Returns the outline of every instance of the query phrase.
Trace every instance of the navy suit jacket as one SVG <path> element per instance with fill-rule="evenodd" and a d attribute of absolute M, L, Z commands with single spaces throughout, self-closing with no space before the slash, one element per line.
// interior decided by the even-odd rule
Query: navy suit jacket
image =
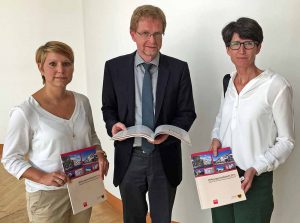
<path fill-rule="evenodd" d="M 192 92 L 191 80 L 187 63 L 165 55 L 160 54 L 156 95 L 155 118 L 155 127 L 164 124 L 175 125 L 188 131 L 196 117 Z M 134 65 L 135 51 L 134 53 L 118 57 L 110 60 L 106 62 L 104 73 L 102 99 L 102 106 L 103 118 L 106 124 L 106 128 L 109 135 L 112 136 L 111 130 L 113 125 L 118 122 L 122 122 L 127 127 L 135 125 L 135 84 Z M 167 140 L 161 144 L 154 146 L 160 151 L 162 162 L 165 172 L 170 184 L 175 187 L 178 186 L 182 179 L 181 141 L 176 138 L 169 136 Z M 123 141 L 115 141 L 114 174 L 114 185 L 118 186 L 121 182 L 128 168 L 131 158 L 134 138 L 131 138 Z"/>

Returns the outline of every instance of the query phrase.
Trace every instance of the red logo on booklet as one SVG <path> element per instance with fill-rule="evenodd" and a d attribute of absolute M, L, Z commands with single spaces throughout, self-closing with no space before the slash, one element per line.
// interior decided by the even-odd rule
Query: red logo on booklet
<path fill-rule="evenodd" d="M 213 202 L 213 204 L 218 204 L 218 199 L 214 199 Z"/>
<path fill-rule="evenodd" d="M 86 207 L 87 206 L 87 202 L 83 202 L 83 207 Z"/>

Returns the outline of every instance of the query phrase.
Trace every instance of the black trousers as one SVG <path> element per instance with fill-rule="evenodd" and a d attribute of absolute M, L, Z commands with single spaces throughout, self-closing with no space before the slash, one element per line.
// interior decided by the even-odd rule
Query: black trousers
<path fill-rule="evenodd" d="M 134 149 L 131 161 L 127 171 L 119 187 L 122 199 L 123 207 L 123 217 L 124 223 L 146 223 L 146 216 L 148 211 L 148 207 L 146 199 L 146 193 L 148 192 L 149 203 L 150 207 L 150 214 L 152 223 L 170 223 L 173 205 L 176 192 L 176 188 L 172 187 L 167 180 L 162 164 L 159 151 L 155 150 L 150 154 L 143 153 L 141 149 Z"/>

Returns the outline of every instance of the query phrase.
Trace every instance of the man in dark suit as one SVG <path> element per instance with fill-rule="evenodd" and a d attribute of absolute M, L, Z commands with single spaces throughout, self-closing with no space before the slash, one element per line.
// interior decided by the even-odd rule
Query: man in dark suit
<path fill-rule="evenodd" d="M 108 134 L 112 136 L 118 132 L 130 126 L 143 124 L 153 129 L 161 124 L 169 124 L 179 127 L 188 131 L 196 117 L 194 106 L 190 76 L 187 63 L 159 53 L 162 43 L 162 38 L 166 25 L 165 15 L 160 8 L 148 4 L 137 8 L 133 13 L 130 26 L 130 34 L 137 47 L 136 52 L 109 60 L 105 63 L 102 99 L 103 104 L 102 111 Z M 115 141 L 114 185 L 119 186 L 123 204 L 123 217 L 125 223 L 145 223 L 148 209 L 146 198 L 146 193 L 148 193 L 150 208 L 150 215 L 153 223 L 169 223 L 171 219 L 171 214 L 177 187 L 182 179 L 181 141 L 169 135 L 160 135 L 152 142 L 136 137 L 121 141 Z M 145 91 L 150 89 L 150 94 Z M 147 76 L 151 77 L 146 81 Z"/>

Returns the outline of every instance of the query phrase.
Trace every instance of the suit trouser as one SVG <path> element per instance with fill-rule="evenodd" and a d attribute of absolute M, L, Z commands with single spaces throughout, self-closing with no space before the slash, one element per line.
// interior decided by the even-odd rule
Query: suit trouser
<path fill-rule="evenodd" d="M 27 204 L 27 210 L 29 218 L 29 223 L 88 223 L 90 219 L 92 208 L 87 209 L 75 215 L 73 215 L 70 201 L 67 189 L 58 189 L 60 190 L 39 191 L 31 193 L 26 192 Z"/>
<path fill-rule="evenodd" d="M 211 209 L 212 215 L 213 223 L 269 223 L 270 221 L 274 206 L 273 199 L 273 192 L 272 188 L 273 178 L 273 172 L 266 172 L 259 176 L 255 176 L 253 180 L 252 185 L 250 189 L 246 194 L 247 200 L 228 205 L 223 206 Z M 239 170 L 240 176 L 243 175 L 243 171 Z"/>
<path fill-rule="evenodd" d="M 119 187 L 123 204 L 123 215 L 124 223 L 145 223 L 148 210 L 148 207 L 146 199 L 146 193 L 148 193 L 150 208 L 150 214 L 152 223 L 170 223 L 173 205 L 176 192 L 176 188 L 172 187 L 167 180 L 162 164 L 159 151 L 155 150 L 150 154 L 146 154 L 137 149 L 133 149 L 133 152 L 130 164 L 126 173 Z"/>

